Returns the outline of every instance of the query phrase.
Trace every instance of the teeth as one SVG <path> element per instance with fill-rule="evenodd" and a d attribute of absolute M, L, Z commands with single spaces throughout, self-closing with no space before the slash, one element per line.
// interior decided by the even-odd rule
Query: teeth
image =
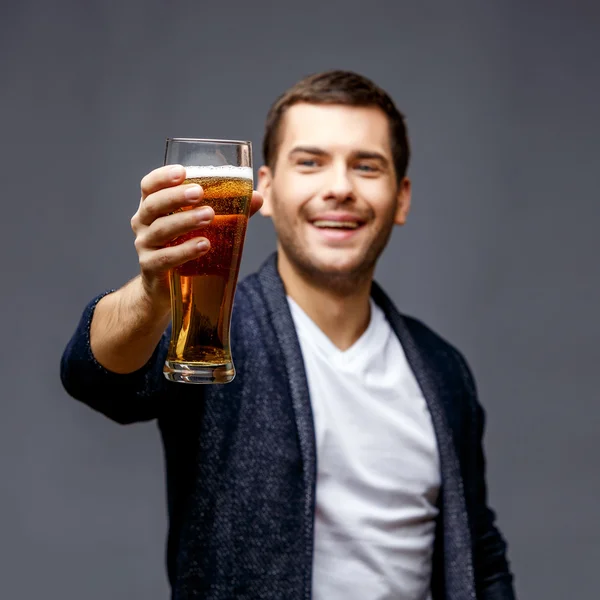
<path fill-rule="evenodd" d="M 313 223 L 314 226 L 322 228 L 333 228 L 350 229 L 354 229 L 358 228 L 359 224 L 353 221 L 338 221 L 321 220 L 315 221 Z"/>

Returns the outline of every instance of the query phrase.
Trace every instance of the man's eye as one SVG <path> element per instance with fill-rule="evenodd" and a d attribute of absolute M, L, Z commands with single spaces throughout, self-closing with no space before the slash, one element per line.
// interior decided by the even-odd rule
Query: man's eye
<path fill-rule="evenodd" d="M 318 166 L 318 162 L 314 159 L 303 159 L 298 161 L 298 165 L 300 166 L 307 167 L 314 167 Z"/>
<path fill-rule="evenodd" d="M 374 173 L 378 171 L 378 167 L 372 164 L 362 163 L 358 163 L 355 167 L 357 170 L 368 173 Z"/>

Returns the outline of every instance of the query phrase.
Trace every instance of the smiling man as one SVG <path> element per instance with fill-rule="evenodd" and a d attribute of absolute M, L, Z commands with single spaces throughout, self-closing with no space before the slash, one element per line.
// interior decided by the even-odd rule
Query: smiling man
<path fill-rule="evenodd" d="M 469 368 L 459 352 L 417 320 L 401 315 L 373 279 L 376 263 L 395 225 L 404 225 L 410 208 L 410 183 L 406 175 L 409 150 L 404 120 L 387 93 L 356 73 L 336 71 L 314 75 L 299 82 L 276 101 L 268 115 L 264 143 L 264 161 L 252 207 L 273 219 L 278 239 L 277 253 L 238 286 L 231 333 L 237 376 L 231 384 L 200 387 L 167 382 L 161 374 L 169 338 L 168 269 L 210 251 L 198 237 L 178 246 L 165 246 L 171 238 L 210 225 L 214 212 L 203 205 L 201 188 L 183 184 L 183 167 L 162 167 L 142 179 L 142 201 L 132 220 L 142 273 L 118 291 L 98 296 L 89 304 L 63 356 L 61 377 L 69 393 L 120 423 L 157 420 L 164 446 L 170 519 L 167 559 L 173 598 L 365 600 L 512 600 L 514 595 L 504 542 L 487 503 L 482 437 L 483 413 Z M 194 210 L 174 212 L 185 204 L 195 206 Z"/>
<path fill-rule="evenodd" d="M 341 350 L 349 348 L 368 327 L 371 309 L 369 298 L 376 261 L 386 245 L 394 225 L 404 225 L 410 205 L 410 183 L 405 174 L 408 158 L 408 145 L 402 117 L 398 115 L 396 128 L 404 131 L 395 146 L 397 156 L 392 152 L 390 117 L 375 105 L 312 103 L 297 99 L 292 91 L 271 110 L 282 122 L 268 130 L 265 142 L 265 165 L 259 171 L 259 188 L 265 200 L 261 213 L 273 218 L 278 238 L 278 269 L 289 297 L 302 308 Z M 323 93 L 337 96 L 324 87 Z"/>

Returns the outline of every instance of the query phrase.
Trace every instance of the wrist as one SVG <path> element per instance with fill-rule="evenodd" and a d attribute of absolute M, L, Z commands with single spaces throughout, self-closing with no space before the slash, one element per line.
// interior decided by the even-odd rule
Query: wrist
<path fill-rule="evenodd" d="M 168 286 L 164 290 L 157 291 L 156 286 L 152 287 L 141 275 L 134 280 L 129 301 L 131 306 L 135 307 L 142 322 L 149 323 L 164 322 L 165 326 L 170 319 L 170 294 Z"/>

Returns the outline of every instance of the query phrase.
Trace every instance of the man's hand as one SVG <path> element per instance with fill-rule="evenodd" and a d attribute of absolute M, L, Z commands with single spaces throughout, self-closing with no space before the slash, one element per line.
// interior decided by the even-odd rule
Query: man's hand
<path fill-rule="evenodd" d="M 210 250 L 209 241 L 201 234 L 204 228 L 209 227 L 214 217 L 214 209 L 203 205 L 203 190 L 198 184 L 181 185 L 185 178 L 185 169 L 177 164 L 156 169 L 141 180 L 141 198 L 138 210 L 130 221 L 136 237 L 135 242 L 141 274 L 117 291 L 102 298 L 96 306 L 90 328 L 90 344 L 95 358 L 109 370 L 119 373 L 130 373 L 142 367 L 148 361 L 168 324 L 170 316 L 170 295 L 168 281 L 168 270 L 205 254 Z M 250 215 L 258 211 L 262 204 L 262 197 L 255 191 L 252 197 Z M 192 232 L 192 236 L 178 244 L 170 244 L 175 238 Z"/>
<path fill-rule="evenodd" d="M 168 271 L 173 268 L 207 253 L 210 248 L 209 242 L 202 234 L 202 230 L 210 224 L 214 217 L 214 209 L 203 205 L 203 191 L 200 185 L 194 184 L 181 185 L 185 178 L 185 169 L 179 165 L 171 165 L 156 169 L 144 177 L 141 182 L 141 198 L 138 210 L 131 219 L 131 226 L 136 236 L 135 245 L 139 259 L 142 286 L 149 299 L 157 306 L 169 306 Z M 262 206 L 262 197 L 255 191 L 252 197 L 250 217 Z M 177 245 L 167 245 L 170 241 L 189 232 L 198 232 L 193 237 Z"/>

